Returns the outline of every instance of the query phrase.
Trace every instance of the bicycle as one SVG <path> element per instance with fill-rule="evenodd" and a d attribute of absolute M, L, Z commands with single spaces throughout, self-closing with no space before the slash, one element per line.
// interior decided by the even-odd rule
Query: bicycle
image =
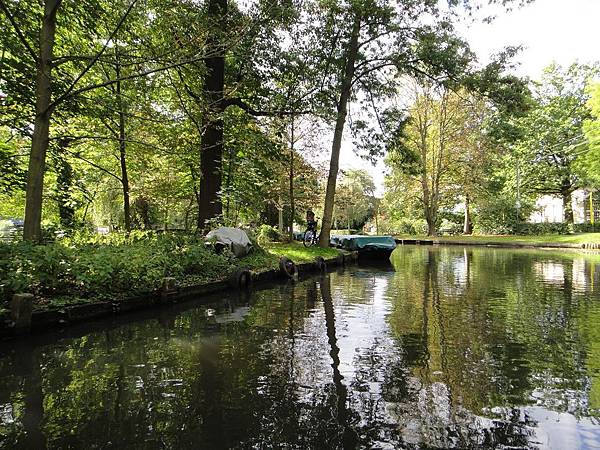
<path fill-rule="evenodd" d="M 315 220 L 314 224 L 309 224 L 304 234 L 303 241 L 304 246 L 306 247 L 310 247 L 317 244 L 318 240 L 318 237 L 316 228 L 317 224 Z"/>

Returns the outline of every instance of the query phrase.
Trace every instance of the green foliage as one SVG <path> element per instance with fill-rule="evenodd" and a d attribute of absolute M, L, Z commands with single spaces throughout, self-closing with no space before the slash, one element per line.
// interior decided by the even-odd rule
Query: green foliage
<path fill-rule="evenodd" d="M 427 224 L 424 219 L 416 218 L 402 217 L 400 218 L 388 218 L 380 219 L 380 231 L 387 234 L 397 235 L 422 236 L 427 234 Z"/>
<path fill-rule="evenodd" d="M 519 224 L 516 231 L 516 234 L 523 235 L 564 235 L 573 233 L 573 226 L 574 225 L 562 222 L 558 223 L 527 223 L 529 222 Z"/>
<path fill-rule="evenodd" d="M 124 234 L 88 237 L 82 234 L 45 245 L 33 245 L 27 242 L 0 245 L 0 300 L 6 303 L 14 292 L 31 292 L 42 298 L 63 295 L 85 298 L 120 298 L 150 291 L 159 287 L 164 276 L 171 276 L 180 279 L 188 275 L 195 275 L 197 280 L 208 280 L 221 279 L 234 268 L 233 260 L 224 255 L 216 255 L 206 248 L 201 238 L 187 235 L 158 235 L 149 233 L 137 232 L 128 236 Z"/>
<path fill-rule="evenodd" d="M 577 166 L 580 171 L 585 174 L 586 180 L 595 187 L 600 186 L 600 83 L 595 82 L 589 89 L 590 98 L 587 105 L 591 111 L 591 117 L 584 121 L 583 129 L 589 147 L 589 151 L 583 154 L 577 162 Z"/>
<path fill-rule="evenodd" d="M 597 223 L 585 223 L 573 224 L 573 231 L 576 233 L 599 233 L 600 231 L 600 223 L 596 222 Z"/>
<path fill-rule="evenodd" d="M 334 214 L 333 219 L 338 228 L 354 228 L 361 229 L 368 220 L 373 216 L 376 206 L 376 200 L 374 196 L 375 186 L 371 176 L 366 170 L 348 170 L 340 181 L 336 189 L 336 194 Z"/>
<path fill-rule="evenodd" d="M 256 238 L 259 244 L 265 244 L 271 242 L 280 242 L 285 239 L 277 228 L 266 224 L 261 224 L 257 231 Z"/>
<path fill-rule="evenodd" d="M 5 194 L 10 193 L 16 190 L 22 190 L 25 186 L 26 170 L 20 162 L 19 154 L 15 145 L 11 145 L 0 141 L 0 192 Z M 0 137 L 3 137 L 2 133 L 0 133 Z"/>
<path fill-rule="evenodd" d="M 590 96 L 588 88 L 592 79 L 598 71 L 596 67 L 574 64 L 566 68 L 553 64 L 545 69 L 541 82 L 535 85 L 533 107 L 529 113 L 518 121 L 522 136 L 518 142 L 515 157 L 521 164 L 522 187 L 524 191 L 539 194 L 559 194 L 566 199 L 570 199 L 571 193 L 584 185 L 585 171 L 580 169 L 577 159 L 588 151 L 588 144 L 584 135 L 584 122 L 592 117 L 588 101 Z M 573 223 L 572 211 L 565 211 L 566 219 Z"/>
<path fill-rule="evenodd" d="M 502 235 L 515 233 L 518 226 L 516 222 L 524 223 L 529 214 L 532 210 L 532 204 L 522 204 L 519 210 L 519 218 L 517 222 L 517 209 L 514 198 L 499 193 L 496 196 L 487 198 L 478 205 L 476 212 L 474 232 L 478 234 L 497 234 Z"/>

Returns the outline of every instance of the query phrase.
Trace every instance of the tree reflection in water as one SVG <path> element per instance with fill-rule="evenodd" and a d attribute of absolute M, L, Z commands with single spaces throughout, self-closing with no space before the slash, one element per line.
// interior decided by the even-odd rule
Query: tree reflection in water
<path fill-rule="evenodd" d="M 344 449 L 356 449 L 358 436 L 355 431 L 351 426 L 349 422 L 351 414 L 347 407 L 347 387 L 342 383 L 343 378 L 339 370 L 340 361 L 335 328 L 335 315 L 333 303 L 331 295 L 330 276 L 321 278 L 320 285 L 324 308 L 328 341 L 330 348 L 330 354 L 332 361 L 331 367 L 333 368 L 333 381 L 337 398 L 337 409 L 335 413 L 339 425 L 342 431 L 340 440 L 338 435 L 333 439 L 327 442 L 329 447 L 340 447 L 340 443 Z"/>
<path fill-rule="evenodd" d="M 593 448 L 600 440 L 600 309 L 599 274 L 594 257 L 566 254 L 478 249 L 407 247 L 395 255 L 396 271 L 357 266 L 325 276 L 244 294 L 215 297 L 210 305 L 182 305 L 91 325 L 86 329 L 0 345 L 0 448 L 173 448 L 497 448 Z"/>

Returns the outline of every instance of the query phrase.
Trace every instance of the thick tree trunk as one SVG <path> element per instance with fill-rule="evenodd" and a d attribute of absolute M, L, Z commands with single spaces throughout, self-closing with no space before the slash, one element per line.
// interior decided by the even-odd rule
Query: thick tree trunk
<path fill-rule="evenodd" d="M 572 199 L 571 192 L 566 193 L 562 194 L 563 205 L 564 217 L 564 221 L 567 223 L 573 224 L 574 222 L 574 216 L 572 206 Z"/>
<path fill-rule="evenodd" d="M 437 231 L 436 229 L 437 217 L 437 207 L 435 204 L 435 199 L 428 194 L 428 188 L 424 193 L 423 206 L 423 210 L 428 229 L 427 234 L 429 236 L 435 236 Z"/>
<path fill-rule="evenodd" d="M 62 0 L 46 0 L 44 7 L 44 14 L 40 36 L 40 55 L 37 62 L 36 85 L 36 100 L 34 128 L 28 170 L 28 177 L 26 191 L 26 200 L 23 239 L 28 240 L 39 241 L 41 237 L 41 224 L 43 193 L 43 187 L 46 156 L 49 140 L 49 130 L 52 111 L 50 108 L 52 88 L 51 70 L 56 27 L 56 13 Z"/>
<path fill-rule="evenodd" d="M 470 211 L 470 199 L 469 195 L 466 195 L 465 200 L 465 209 L 464 218 L 463 233 L 466 234 L 472 234 L 473 229 Z"/>
<path fill-rule="evenodd" d="M 62 151 L 68 144 L 61 142 L 61 149 L 59 150 L 61 154 L 58 158 L 57 171 L 57 181 L 56 185 L 57 189 L 57 204 L 59 212 L 60 225 L 64 229 L 70 229 L 74 227 L 75 221 L 75 209 L 73 205 L 72 191 L 73 185 L 73 170 L 71 165 L 67 159 L 62 155 Z"/>
<path fill-rule="evenodd" d="M 340 96 L 338 103 L 336 124 L 334 134 L 326 192 L 321 232 L 319 242 L 320 247 L 328 247 L 329 245 L 336 186 L 339 167 L 339 158 L 344 128 L 347 115 L 347 107 L 350 97 L 355 68 L 355 64 L 358 53 L 358 42 L 360 33 L 361 19 L 361 15 L 356 13 L 354 20 L 345 63 L 343 79 Z"/>
<path fill-rule="evenodd" d="M 277 226 L 279 217 L 279 211 L 277 207 L 271 202 L 267 202 L 263 211 L 261 214 L 261 222 L 268 225 L 273 226 Z"/>
<path fill-rule="evenodd" d="M 208 10 L 209 16 L 213 22 L 209 47 L 209 52 L 215 55 L 206 59 L 207 74 L 204 86 L 204 94 L 209 106 L 209 110 L 205 117 L 203 125 L 205 129 L 202 137 L 201 148 L 201 168 L 200 197 L 198 217 L 198 228 L 204 229 L 208 220 L 222 216 L 222 207 L 220 198 L 223 143 L 223 121 L 221 116 L 223 111 L 223 101 L 225 58 L 221 35 L 224 30 L 224 24 L 227 11 L 227 0 L 210 0 Z"/>
<path fill-rule="evenodd" d="M 430 214 L 426 215 L 426 219 L 428 230 L 427 236 L 435 236 L 436 234 L 436 219 L 431 216 L 433 215 Z"/>
<path fill-rule="evenodd" d="M 574 223 L 574 220 L 572 204 L 572 188 L 569 180 L 564 180 L 562 184 L 561 194 L 563 203 L 564 222 L 572 224 Z"/>
<path fill-rule="evenodd" d="M 130 197 L 128 176 L 126 160 L 126 144 L 125 121 L 124 103 L 122 99 L 121 87 L 121 83 L 119 80 L 116 84 L 116 93 L 118 100 L 119 110 L 118 114 L 119 124 L 119 156 L 121 172 L 121 178 L 123 197 L 124 225 L 125 229 L 127 232 L 131 231 Z M 116 72 L 117 79 L 121 78 L 120 65 L 117 51 Z"/>

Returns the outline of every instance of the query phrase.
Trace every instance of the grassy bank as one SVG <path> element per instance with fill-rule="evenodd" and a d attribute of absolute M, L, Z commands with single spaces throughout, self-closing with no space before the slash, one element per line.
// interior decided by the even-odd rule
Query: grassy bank
<path fill-rule="evenodd" d="M 239 260 L 228 253 L 218 255 L 206 248 L 202 239 L 193 235 L 157 235 L 149 233 L 133 233 L 128 236 L 117 234 L 106 236 L 92 236 L 64 239 L 47 245 L 33 245 L 27 242 L 11 243 L 0 243 L 0 312 L 7 309 L 9 300 L 14 293 L 25 292 L 33 293 L 36 297 L 36 308 L 59 308 L 69 304 L 88 303 L 101 300 L 117 300 L 150 292 L 160 287 L 164 277 L 174 277 L 181 287 L 226 279 L 235 270 L 242 267 L 257 270 L 277 268 L 280 255 L 299 263 L 312 261 L 316 256 L 335 257 L 339 251 L 332 249 L 306 248 L 300 243 L 280 244 L 268 244 L 263 248 L 257 246 L 251 254 Z"/>
<path fill-rule="evenodd" d="M 315 257 L 320 256 L 326 259 L 336 257 L 339 253 L 339 251 L 333 248 L 322 248 L 315 246 L 307 248 L 300 242 L 294 242 L 290 243 L 270 243 L 263 246 L 268 253 L 277 257 L 284 256 L 298 263 L 308 262 L 313 261 Z"/>
<path fill-rule="evenodd" d="M 579 233 L 567 235 L 534 235 L 530 236 L 498 235 L 450 236 L 431 237 L 423 236 L 398 236 L 398 238 L 409 239 L 436 239 L 443 242 L 446 241 L 454 242 L 459 241 L 480 243 L 519 244 L 559 244 L 563 243 L 568 244 L 600 244 L 600 233 Z"/>

